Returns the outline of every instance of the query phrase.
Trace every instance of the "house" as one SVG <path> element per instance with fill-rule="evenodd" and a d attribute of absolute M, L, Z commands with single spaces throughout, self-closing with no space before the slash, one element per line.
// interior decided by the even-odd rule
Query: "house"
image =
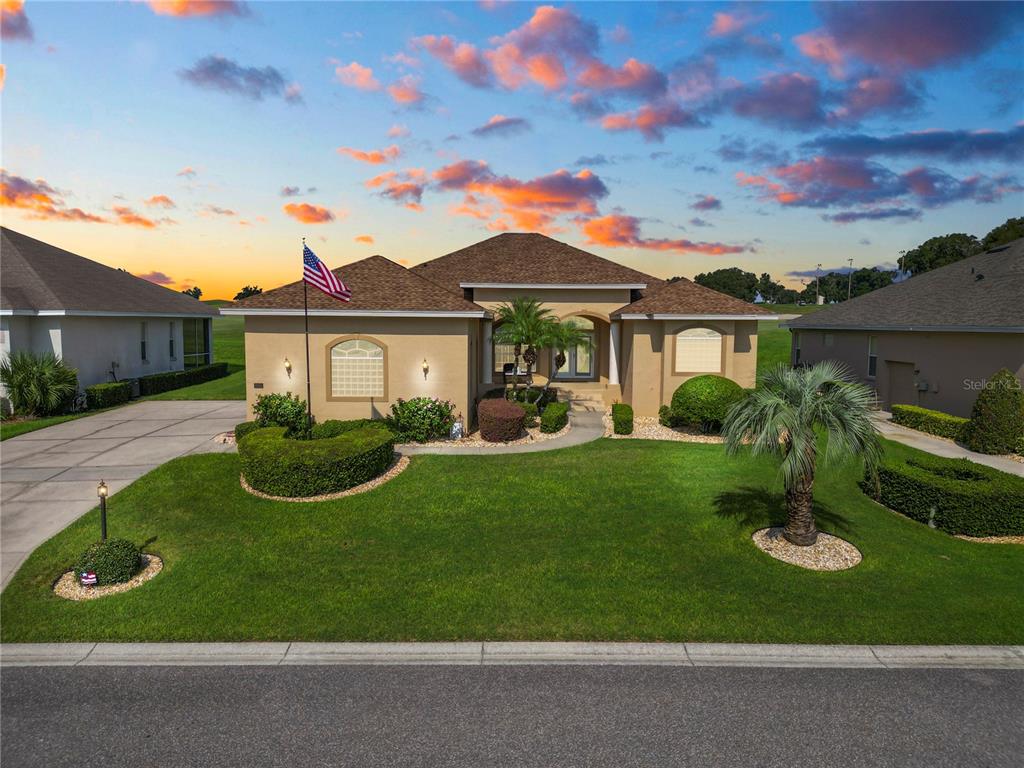
<path fill-rule="evenodd" d="M 311 287 L 307 290 L 312 411 L 319 420 L 385 416 L 396 399 L 429 396 L 452 400 L 458 411 L 471 418 L 474 403 L 487 391 L 501 385 L 503 366 L 513 360 L 512 348 L 493 342 L 496 308 L 518 296 L 536 297 L 559 320 L 573 319 L 585 328 L 592 342 L 568 352 L 566 365 L 558 374 L 556 385 L 575 399 L 603 405 L 618 401 L 632 403 L 638 415 L 654 415 L 686 378 L 703 373 L 723 374 L 746 387 L 754 385 L 757 354 L 757 320 L 775 317 L 763 309 L 681 279 L 671 284 L 540 234 L 508 232 L 408 269 L 378 255 L 335 269 L 352 291 L 352 302 L 341 303 Z M 222 314 L 244 315 L 249 406 L 262 393 L 290 391 L 305 397 L 304 285 L 299 281 L 223 307 Z M 533 378 L 542 383 L 551 374 L 552 356 L 543 354 Z"/>
<path fill-rule="evenodd" d="M 4 227 L 0 244 L 0 353 L 5 357 L 13 352 L 53 353 L 78 372 L 79 386 L 135 378 L 150 374 L 178 370 L 211 362 L 211 319 L 219 311 L 185 295 L 61 249 Z"/>
<path fill-rule="evenodd" d="M 882 405 L 912 404 L 968 418 L 979 390 L 993 373 L 1005 367 L 1024 381 L 1024 238 L 787 322 L 792 333 L 791 352 L 794 365 L 832 359 L 845 363 L 861 380 L 876 388 Z"/>

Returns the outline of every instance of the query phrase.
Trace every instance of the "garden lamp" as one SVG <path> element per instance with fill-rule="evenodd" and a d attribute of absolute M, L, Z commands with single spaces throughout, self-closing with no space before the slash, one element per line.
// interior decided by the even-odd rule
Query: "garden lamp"
<path fill-rule="evenodd" d="M 100 500 L 101 530 L 101 540 L 105 541 L 107 537 L 106 506 L 106 501 L 108 494 L 108 488 L 102 478 L 97 488 L 97 494 Z"/>
<path fill-rule="evenodd" d="M 292 371 L 292 364 L 287 357 L 284 360 L 284 366 L 287 374 L 290 378 Z"/>

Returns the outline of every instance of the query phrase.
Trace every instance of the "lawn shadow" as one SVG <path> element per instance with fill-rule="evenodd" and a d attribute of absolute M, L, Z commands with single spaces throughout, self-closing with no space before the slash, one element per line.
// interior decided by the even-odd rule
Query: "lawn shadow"
<path fill-rule="evenodd" d="M 739 526 L 763 525 L 766 519 L 770 527 L 782 527 L 786 521 L 785 497 L 783 493 L 769 491 L 763 488 L 748 486 L 731 491 L 726 491 L 717 495 L 713 501 L 716 517 L 735 520 Z M 819 527 L 847 535 L 853 531 L 850 521 L 842 514 L 815 500 L 813 510 L 816 522 Z"/>

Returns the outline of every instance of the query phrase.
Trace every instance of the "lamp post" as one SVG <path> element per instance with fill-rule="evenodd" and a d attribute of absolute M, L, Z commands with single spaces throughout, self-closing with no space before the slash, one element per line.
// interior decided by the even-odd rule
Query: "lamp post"
<path fill-rule="evenodd" d="M 97 494 L 100 500 L 101 530 L 101 540 L 104 541 L 107 539 L 106 500 L 108 495 L 108 488 L 102 478 L 97 488 Z"/>
<path fill-rule="evenodd" d="M 820 284 L 820 270 L 822 265 L 820 263 L 816 265 L 816 275 L 815 279 L 816 285 L 816 305 L 821 305 Z"/>

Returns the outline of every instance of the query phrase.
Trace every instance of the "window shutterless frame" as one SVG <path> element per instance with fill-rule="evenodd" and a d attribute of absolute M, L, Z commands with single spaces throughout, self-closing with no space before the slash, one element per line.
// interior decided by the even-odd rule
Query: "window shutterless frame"
<path fill-rule="evenodd" d="M 875 378 L 877 374 L 877 336 L 868 336 L 868 378 Z"/>

